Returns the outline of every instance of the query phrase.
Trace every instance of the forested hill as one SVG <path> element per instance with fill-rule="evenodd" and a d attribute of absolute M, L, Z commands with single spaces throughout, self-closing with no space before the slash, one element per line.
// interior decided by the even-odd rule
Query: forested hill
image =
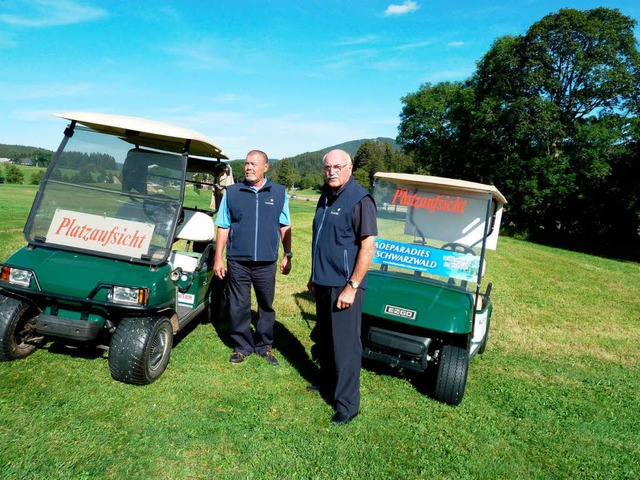
<path fill-rule="evenodd" d="M 11 159 L 28 158 L 35 160 L 39 157 L 43 156 L 49 159 L 53 154 L 53 152 L 49 150 L 41 148 L 29 146 L 15 145 L 0 144 L 0 158 L 9 158 Z"/>
<path fill-rule="evenodd" d="M 303 188 L 309 188 L 314 185 L 321 185 L 323 181 L 321 164 L 323 155 L 330 151 L 337 148 L 345 150 L 354 158 L 363 143 L 367 142 L 381 145 L 389 143 L 393 152 L 397 152 L 401 149 L 397 146 L 395 139 L 383 137 L 378 137 L 373 139 L 366 139 L 354 140 L 331 146 L 315 151 L 302 153 L 291 157 L 287 157 L 280 159 L 270 159 L 271 168 L 270 171 L 270 178 L 280 181 L 285 181 L 279 177 L 280 169 L 280 164 L 282 160 L 287 160 L 288 167 L 293 173 L 292 182 L 295 186 Z M 243 168 L 244 159 L 238 159 L 231 162 L 234 178 L 244 178 Z"/>
<path fill-rule="evenodd" d="M 37 147 L 18 145 L 0 144 L 0 158 L 5 158 L 16 159 L 24 157 L 34 159 L 43 155 L 50 157 L 54 152 L 49 150 Z M 336 148 L 342 149 L 348 152 L 353 158 L 365 139 L 347 141 L 337 145 L 327 147 L 314 152 L 307 152 L 288 158 L 291 160 L 300 160 L 306 158 L 311 155 L 315 158 L 323 155 L 329 151 Z M 378 137 L 372 140 L 389 143 L 394 151 L 398 150 L 395 139 L 383 137 Z M 278 161 L 277 159 L 271 159 L 274 163 Z M 237 159 L 243 162 L 245 159 Z"/>
<path fill-rule="evenodd" d="M 333 149 L 340 149 L 344 150 L 354 157 L 365 139 L 358 140 L 353 140 L 319 150 L 318 152 L 323 155 Z M 374 139 L 368 139 L 372 140 L 385 143 L 389 143 L 394 151 L 398 150 L 398 147 L 396 143 L 395 139 L 383 137 L 378 137 Z"/>

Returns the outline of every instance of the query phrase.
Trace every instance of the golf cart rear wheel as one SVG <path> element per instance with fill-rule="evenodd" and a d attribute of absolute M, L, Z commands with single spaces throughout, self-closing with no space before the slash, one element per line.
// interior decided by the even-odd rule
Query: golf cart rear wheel
<path fill-rule="evenodd" d="M 38 314 L 37 310 L 29 304 L 23 301 L 0 295 L 0 361 L 7 361 L 24 358 L 30 355 L 41 345 L 43 341 L 42 337 L 36 335 L 35 328 L 36 318 Z"/>
<path fill-rule="evenodd" d="M 441 402 L 454 406 L 460 404 L 464 394 L 467 378 L 469 359 L 468 353 L 465 349 L 451 345 L 444 345 L 440 352 L 438 370 L 434 395 L 435 399 Z"/>
<path fill-rule="evenodd" d="M 154 382 L 164 371 L 169 361 L 173 340 L 173 333 L 171 323 L 167 317 L 146 317 L 144 318 L 124 318 L 119 324 L 111 339 L 109 353 L 109 365 L 111 374 L 114 379 L 128 384 L 145 385 Z"/>

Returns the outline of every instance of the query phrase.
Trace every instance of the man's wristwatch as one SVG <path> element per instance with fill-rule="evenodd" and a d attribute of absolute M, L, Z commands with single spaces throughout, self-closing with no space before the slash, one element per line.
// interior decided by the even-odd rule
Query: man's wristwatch
<path fill-rule="evenodd" d="M 353 280 L 349 280 L 348 283 L 350 285 L 355 289 L 358 289 L 360 284 L 357 282 Z"/>
<path fill-rule="evenodd" d="M 285 252 L 284 255 L 285 257 L 289 257 L 289 258 L 293 257 L 293 253 L 291 252 Z"/>

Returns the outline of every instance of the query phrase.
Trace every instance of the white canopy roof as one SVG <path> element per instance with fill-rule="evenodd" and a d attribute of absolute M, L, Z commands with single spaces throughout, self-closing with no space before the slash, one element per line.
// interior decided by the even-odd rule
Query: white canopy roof
<path fill-rule="evenodd" d="M 456 192 L 463 193 L 468 192 L 479 193 L 490 192 L 492 196 L 498 203 L 504 204 L 508 203 L 506 199 L 495 186 L 462 180 L 434 176 L 398 173 L 376 172 L 373 178 L 391 181 L 403 185 L 415 187 L 430 187 L 439 190 L 443 190 L 447 192 Z"/>
<path fill-rule="evenodd" d="M 190 141 L 189 150 L 190 154 L 209 158 L 228 159 L 227 155 L 213 140 L 196 131 L 159 122 L 140 118 L 101 113 L 85 112 L 66 112 L 54 115 L 54 116 L 73 121 L 105 134 L 119 136 L 133 144 L 153 148 L 180 153 L 184 150 L 186 142 Z"/>

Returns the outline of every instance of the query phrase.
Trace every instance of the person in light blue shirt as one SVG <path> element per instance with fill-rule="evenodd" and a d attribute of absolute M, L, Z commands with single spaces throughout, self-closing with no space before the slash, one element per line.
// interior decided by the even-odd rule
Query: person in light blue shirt
<path fill-rule="evenodd" d="M 215 223 L 217 227 L 229 229 L 231 225 L 230 217 L 229 212 L 227 205 L 226 195 L 223 195 L 218 212 Z M 280 213 L 279 220 L 280 225 L 291 225 L 289 207 L 289 195 L 285 195 L 285 200 L 282 212 Z"/>
<path fill-rule="evenodd" d="M 275 312 L 272 305 L 275 293 L 276 273 L 279 245 L 282 241 L 284 252 L 280 265 L 281 274 L 288 275 L 292 265 L 291 238 L 291 227 L 288 197 L 284 186 L 268 180 L 265 175 L 269 167 L 267 154 L 258 150 L 253 150 L 247 154 L 244 169 L 245 181 L 228 186 L 222 199 L 216 221 L 217 229 L 216 249 L 214 260 L 214 274 L 222 280 L 228 274 L 231 327 L 231 338 L 236 344 L 230 359 L 231 364 L 240 364 L 254 352 L 275 366 L 279 365 L 273 350 L 273 333 L 275 321 Z M 255 291 L 258 307 L 258 319 L 255 330 L 255 339 L 251 327 L 251 286 Z M 226 270 L 223 257 L 226 248 Z"/>

